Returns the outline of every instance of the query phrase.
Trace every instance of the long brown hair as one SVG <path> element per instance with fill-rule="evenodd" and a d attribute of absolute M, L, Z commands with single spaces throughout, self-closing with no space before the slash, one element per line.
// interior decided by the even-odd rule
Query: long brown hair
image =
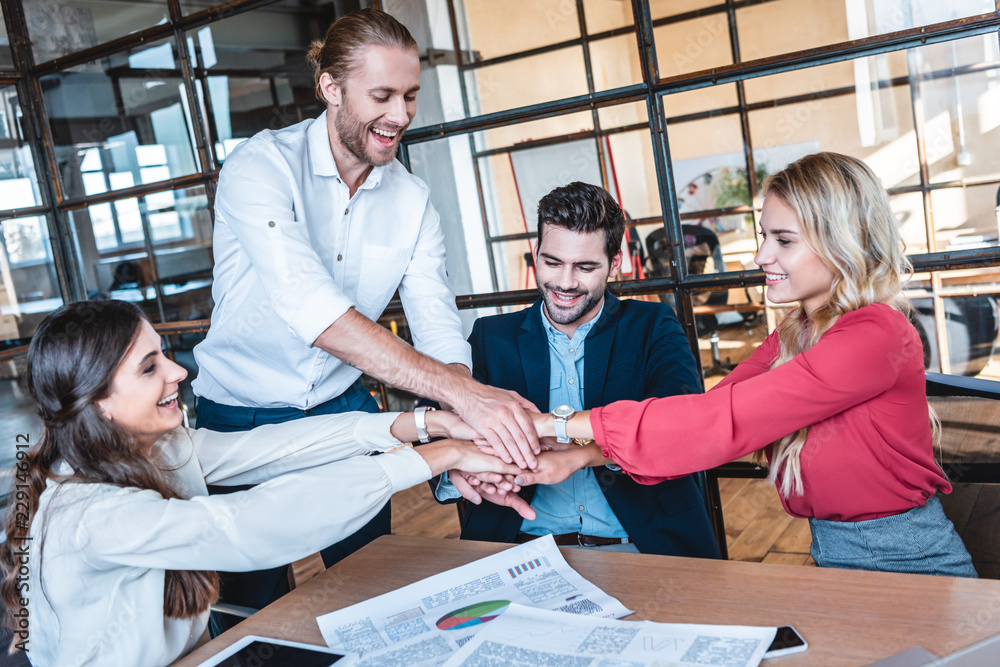
<path fill-rule="evenodd" d="M 837 153 L 823 152 L 801 158 L 767 180 L 764 185 L 765 196 L 778 197 L 795 212 L 805 241 L 834 274 L 829 300 L 807 318 L 801 305 L 792 310 L 778 325 L 780 352 L 771 367 L 777 367 L 811 347 L 846 313 L 874 303 L 886 304 L 904 313 L 910 310 L 901 287 L 912 271 L 887 193 L 872 170 L 859 159 Z M 786 436 L 773 445 L 769 479 L 776 484 L 778 472 L 783 471 L 779 492 L 786 497 L 803 494 L 799 456 L 808 434 L 808 427 Z M 756 458 L 763 460 L 763 449 Z"/>
<path fill-rule="evenodd" d="M 104 417 L 96 403 L 111 393 L 115 373 L 133 344 L 144 315 L 138 307 L 126 302 L 109 300 L 79 302 L 66 305 L 48 316 L 37 329 L 28 350 L 25 386 L 44 425 L 41 437 L 28 451 L 19 468 L 27 474 L 27 504 L 29 511 L 27 526 L 11 504 L 4 524 L 7 536 L 29 535 L 34 512 L 49 479 L 65 483 L 95 483 L 154 490 L 166 499 L 179 497 L 156 464 L 142 454 L 129 433 Z M 196 616 L 218 598 L 219 580 L 216 572 L 167 570 L 165 575 L 164 612 L 167 617 L 180 618 Z M 14 629 L 14 611 L 20 606 L 17 582 L 18 560 L 14 540 L 8 538 L 0 547 L 0 596 L 3 602 L 3 623 Z M 73 469 L 73 475 L 59 475 L 52 469 L 63 460 Z M 45 532 L 37 531 L 34 543 L 41 558 Z"/>
<path fill-rule="evenodd" d="M 307 61 L 314 70 L 316 96 L 322 102 L 327 103 L 320 87 L 320 77 L 325 71 L 337 83 L 342 85 L 356 64 L 361 50 L 369 46 L 397 47 L 416 51 L 419 46 L 406 27 L 389 14 L 379 10 L 365 8 L 346 14 L 331 24 L 323 40 L 313 41 L 307 55 Z"/>

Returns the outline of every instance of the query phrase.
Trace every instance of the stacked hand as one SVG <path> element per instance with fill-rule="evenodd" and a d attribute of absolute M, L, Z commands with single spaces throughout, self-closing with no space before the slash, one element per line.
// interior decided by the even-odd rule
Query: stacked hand
<path fill-rule="evenodd" d="M 552 418 L 549 414 L 527 413 L 539 443 L 539 450 L 534 457 L 534 464 L 529 464 L 525 455 L 523 464 L 514 457 L 514 461 L 521 469 L 517 474 L 475 471 L 463 468 L 449 472 L 449 478 L 457 490 L 465 499 L 474 504 L 480 504 L 484 499 L 495 504 L 513 508 L 524 518 L 532 520 L 537 516 L 525 500 L 518 495 L 521 486 L 536 484 L 555 484 L 565 480 L 581 468 L 608 462 L 596 445 L 580 446 L 570 443 L 558 443 L 550 434 Z M 512 458 L 509 450 L 500 448 L 480 437 L 473 437 L 482 453 L 494 456 L 508 462 Z M 453 437 L 468 437 L 472 428 L 466 425 L 464 430 L 456 425 Z M 452 415 L 456 420 L 461 421 L 457 416 Z"/>
<path fill-rule="evenodd" d="M 536 464 L 535 457 L 541 450 L 536 433 L 534 415 L 538 414 L 538 408 L 515 392 L 496 388 L 476 382 L 470 377 L 457 373 L 461 389 L 456 395 L 452 403 L 454 411 L 466 421 L 493 450 L 497 456 L 507 463 L 513 463 L 522 468 L 532 467 Z"/>

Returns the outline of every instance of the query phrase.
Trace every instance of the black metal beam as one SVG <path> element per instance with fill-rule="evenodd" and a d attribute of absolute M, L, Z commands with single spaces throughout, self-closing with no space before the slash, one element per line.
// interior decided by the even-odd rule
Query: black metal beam
<path fill-rule="evenodd" d="M 970 396 L 1000 401 L 1000 382 L 986 379 L 964 377 L 933 372 L 925 372 L 927 396 Z M 996 405 L 1000 408 L 1000 402 Z"/>
<path fill-rule="evenodd" d="M 909 256 L 916 272 L 952 270 L 966 268 L 978 268 L 1000 266 L 1000 247 L 991 247 L 963 250 L 959 250 L 913 255 Z"/>
<path fill-rule="evenodd" d="M 587 35 L 547 45 L 536 47 L 522 51 L 507 54 L 460 65 L 460 71 L 467 71 L 506 63 L 537 55 L 541 55 L 576 46 L 582 46 L 588 41 L 594 41 L 632 33 L 634 27 L 629 25 L 593 34 Z"/>
<path fill-rule="evenodd" d="M 535 148 L 561 144 L 582 140 L 602 137 L 628 132 L 648 129 L 648 123 L 643 122 L 606 129 L 583 130 L 578 132 L 539 139 L 526 140 L 512 145 L 478 151 L 473 154 L 474 158 L 487 157 L 506 154 Z"/>
<path fill-rule="evenodd" d="M 590 110 L 625 103 L 642 101 L 646 99 L 647 88 L 643 83 L 630 86 L 543 103 L 527 107 L 521 107 L 410 130 L 403 136 L 406 143 L 418 143 L 444 137 L 498 127 L 570 113 Z"/>
<path fill-rule="evenodd" d="M 111 202 L 126 198 L 143 196 L 164 191 L 201 186 L 205 184 L 205 178 L 217 179 L 219 171 L 213 170 L 203 174 L 199 172 L 168 180 L 134 186 L 117 190 L 111 190 L 100 194 L 65 200 L 58 207 L 63 210 L 76 210 L 103 203 Z"/>

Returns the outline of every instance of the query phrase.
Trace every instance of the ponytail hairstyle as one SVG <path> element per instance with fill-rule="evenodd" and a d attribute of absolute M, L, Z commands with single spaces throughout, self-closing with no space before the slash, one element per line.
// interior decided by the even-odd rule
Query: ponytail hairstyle
<path fill-rule="evenodd" d="M 320 86 L 320 76 L 327 72 L 338 85 L 342 85 L 359 62 L 362 50 L 369 46 L 393 47 L 417 51 L 419 46 L 406 27 L 389 14 L 376 9 L 364 8 L 346 14 L 331 24 L 323 40 L 313 41 L 306 57 L 314 72 L 315 93 L 320 102 L 327 103 Z"/>
<path fill-rule="evenodd" d="M 72 483 L 95 483 L 154 490 L 166 499 L 179 497 L 155 463 L 142 454 L 129 433 L 103 416 L 96 402 L 111 395 L 115 373 L 132 346 L 145 315 L 132 303 L 109 300 L 76 302 L 64 306 L 47 317 L 38 328 L 28 348 L 25 386 L 43 423 L 42 435 L 19 464 L 19 477 L 27 476 L 28 521 L 17 517 L 16 503 L 11 503 L 4 525 L 7 539 L 0 547 L 0 595 L 3 603 L 2 622 L 14 629 L 14 610 L 20 608 L 17 575 L 19 565 L 14 536 L 28 536 L 34 513 L 48 480 Z M 219 579 L 215 572 L 167 570 L 165 575 L 164 614 L 168 617 L 185 619 L 205 611 L 218 597 Z M 70 465 L 74 474 L 63 476 L 53 471 L 60 459 Z M 36 531 L 35 540 L 40 556 L 44 545 L 44 533 Z"/>
<path fill-rule="evenodd" d="M 912 272 L 887 193 L 872 170 L 859 159 L 831 152 L 825 152 L 803 157 L 767 179 L 764 185 L 764 196 L 777 197 L 794 211 L 800 223 L 804 241 L 834 274 L 829 300 L 808 317 L 800 304 L 778 324 L 780 351 L 771 368 L 779 366 L 813 346 L 844 314 L 875 303 L 886 304 L 905 314 L 909 314 L 909 304 L 901 288 Z M 777 485 L 778 473 L 782 473 L 779 491 L 785 498 L 803 493 L 800 455 L 809 431 L 807 427 L 774 442 L 768 480 Z M 755 454 L 758 461 L 764 461 L 764 449 Z"/>

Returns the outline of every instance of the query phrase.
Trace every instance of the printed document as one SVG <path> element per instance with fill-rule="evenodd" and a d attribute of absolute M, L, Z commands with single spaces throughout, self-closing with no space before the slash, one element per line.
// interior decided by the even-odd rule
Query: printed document
<path fill-rule="evenodd" d="M 757 667 L 775 635 L 775 627 L 724 626 L 660 623 L 648 621 L 624 621 L 578 616 L 512 604 L 501 617 L 487 626 L 447 660 L 444 667 L 548 667 L 655 667 L 667 665 L 679 667 Z"/>
<path fill-rule="evenodd" d="M 633 612 L 586 580 L 567 564 L 550 535 L 524 544 L 445 572 L 341 610 L 316 618 L 321 632 L 331 649 L 360 654 L 357 667 L 422 666 L 440 665 L 482 628 L 503 614 L 513 603 L 573 614 L 617 619 Z"/>

